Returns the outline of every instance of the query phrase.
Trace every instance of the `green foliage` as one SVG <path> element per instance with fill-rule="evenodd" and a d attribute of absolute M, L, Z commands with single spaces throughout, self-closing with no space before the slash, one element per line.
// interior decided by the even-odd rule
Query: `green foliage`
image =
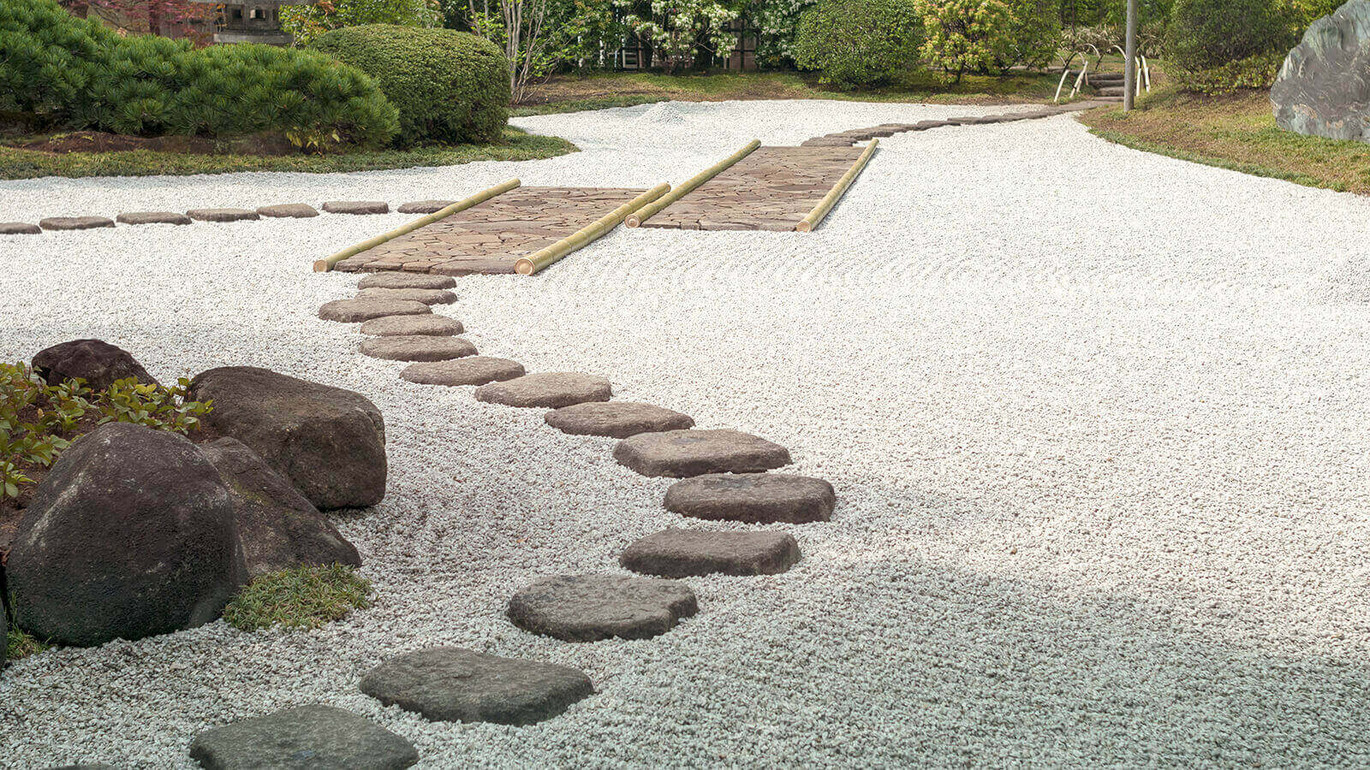
<path fill-rule="evenodd" d="M 31 635 L 10 624 L 4 642 L 6 646 L 6 653 L 0 660 L 14 661 L 47 651 L 52 646 L 37 639 Z"/>
<path fill-rule="evenodd" d="M 387 25 L 366 25 L 335 30 L 318 37 L 312 46 L 370 74 L 399 113 L 400 131 L 393 140 L 400 146 L 410 146 L 427 141 L 449 143 L 498 141 L 507 122 L 511 91 L 509 65 L 502 51 L 489 41 L 470 34 L 444 29 L 424 29 Z"/>
<path fill-rule="evenodd" d="M 795 58 L 800 67 L 820 71 L 820 81 L 845 90 L 883 84 L 910 70 L 916 62 L 920 36 L 919 16 L 912 0 L 821 0 L 819 4 L 803 13 L 794 46 Z"/>
<path fill-rule="evenodd" d="M 0 4 L 0 110 L 35 115 L 50 124 L 144 136 L 175 134 L 217 137 L 273 131 L 313 137 L 337 137 L 338 144 L 377 145 L 388 141 L 397 129 L 396 113 L 372 81 L 361 73 L 318 54 L 246 44 L 195 49 L 187 42 L 152 36 L 121 37 L 96 23 L 71 16 L 51 0 L 7 0 Z"/>
<path fill-rule="evenodd" d="M 281 6 L 280 17 L 282 29 L 294 36 L 296 45 L 308 45 L 318 36 L 328 31 L 345 27 L 373 24 L 386 24 L 419 27 L 435 27 L 441 21 L 442 13 L 436 5 L 428 0 L 320 0 L 314 4 Z"/>
<path fill-rule="evenodd" d="M 354 608 L 370 607 L 371 584 L 367 580 L 356 575 L 353 568 L 336 564 L 328 567 L 304 567 L 265 574 L 255 579 L 241 590 L 227 606 L 223 614 L 224 620 L 236 628 L 249 632 L 280 624 L 287 628 L 312 629 L 343 618 Z"/>
<path fill-rule="evenodd" d="M 742 13 L 757 30 L 756 62 L 761 69 L 777 68 L 796 63 L 797 38 L 803 14 L 814 6 L 818 0 L 749 0 Z"/>
<path fill-rule="evenodd" d="M 737 9 L 717 0 L 651 0 L 647 8 L 638 10 L 633 3 L 621 2 L 630 11 L 622 19 L 631 32 L 651 44 L 655 59 L 669 71 L 675 72 L 693 66 L 701 48 L 710 55 L 725 55 L 737 44 L 737 35 L 727 30 L 727 24 L 738 17 Z"/>
<path fill-rule="evenodd" d="M 1168 59 L 1182 71 L 1192 75 L 1256 57 L 1278 54 L 1283 57 L 1297 40 L 1289 8 L 1279 0 L 1176 0 L 1168 32 L 1166 52 Z"/>
<path fill-rule="evenodd" d="M 917 0 L 917 7 L 922 18 L 926 36 L 923 45 L 923 55 L 928 64 L 943 74 L 946 80 L 959 83 L 966 72 L 994 72 L 1013 56 L 1012 26 L 1014 18 L 1008 3 L 1001 0 Z"/>
<path fill-rule="evenodd" d="M 1056 54 L 1062 42 L 1062 26 L 1053 0 L 1007 0 L 1010 18 L 1006 57 L 999 62 L 999 70 L 1018 65 L 1035 68 L 1049 64 Z"/>
<path fill-rule="evenodd" d="M 1284 54 L 1272 53 L 1250 57 L 1208 69 L 1194 71 L 1180 70 L 1174 73 L 1175 81 L 1180 88 L 1188 92 L 1215 95 L 1232 93 L 1244 89 L 1268 89 L 1273 86 L 1284 58 Z"/>
<path fill-rule="evenodd" d="M 134 378 L 125 378 L 114 382 L 101 396 L 99 403 L 101 417 L 98 423 L 102 425 L 111 422 L 131 423 L 155 429 L 181 433 L 187 433 L 198 428 L 201 416 L 212 410 L 212 402 L 187 401 L 190 379 L 179 378 L 175 387 L 169 388 L 141 383 Z"/>

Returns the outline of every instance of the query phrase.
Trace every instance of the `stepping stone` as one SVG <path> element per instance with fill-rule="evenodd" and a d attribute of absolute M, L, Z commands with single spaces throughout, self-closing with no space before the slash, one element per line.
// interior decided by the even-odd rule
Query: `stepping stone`
<path fill-rule="evenodd" d="M 488 722 L 511 725 L 526 725 L 540 722 L 563 713 L 570 706 L 595 692 L 589 676 L 575 668 L 530 660 L 499 657 L 454 647 L 424 649 L 392 658 L 366 674 L 359 683 L 361 691 L 388 706 L 397 705 L 404 710 L 418 713 L 432 722 Z"/>
<path fill-rule="evenodd" d="M 391 300 L 410 300 L 430 305 L 439 304 L 451 304 L 456 302 L 457 297 L 453 292 L 439 289 L 405 288 L 364 288 L 357 295 L 361 298 L 373 298 Z"/>
<path fill-rule="evenodd" d="M 625 438 L 641 433 L 687 429 L 694 426 L 694 420 L 686 415 L 662 407 L 641 403 L 611 401 L 582 403 L 551 411 L 544 416 L 547 424 L 568 434 L 604 436 L 616 438 Z"/>
<path fill-rule="evenodd" d="M 832 484 L 820 479 L 795 475 L 773 474 L 709 474 L 677 482 L 668 489 L 664 503 L 667 509 L 678 514 L 709 520 L 725 520 L 752 523 L 804 523 L 830 520 L 836 504 L 836 497 Z"/>
<path fill-rule="evenodd" d="M 115 223 L 108 218 L 95 216 L 84 216 L 80 217 L 53 217 L 40 220 L 39 225 L 42 230 L 62 231 L 79 230 L 98 228 L 114 227 Z"/>
<path fill-rule="evenodd" d="M 457 202 L 449 200 L 425 200 L 405 203 L 398 207 L 397 211 L 400 213 L 411 214 L 432 214 Z"/>
<path fill-rule="evenodd" d="M 477 351 L 473 344 L 462 338 L 425 335 L 411 336 L 382 336 L 365 339 L 360 346 L 360 352 L 365 355 L 386 360 L 431 362 L 442 361 L 475 355 Z"/>
<path fill-rule="evenodd" d="M 419 302 L 399 300 L 385 300 L 370 298 L 354 298 L 331 301 L 325 304 L 319 309 L 319 317 L 324 320 L 344 322 L 360 322 L 387 316 L 430 314 L 432 309 L 427 305 Z"/>
<path fill-rule="evenodd" d="M 429 289 L 433 290 L 453 288 L 457 285 L 455 279 L 445 276 L 399 272 L 383 272 L 367 275 L 358 284 L 358 289 L 384 288 L 389 289 Z"/>
<path fill-rule="evenodd" d="M 127 212 L 118 214 L 116 218 L 117 222 L 130 225 L 164 224 L 177 225 L 190 225 L 193 220 L 185 214 L 174 212 Z"/>
<path fill-rule="evenodd" d="M 788 449 L 761 438 L 733 430 L 677 430 L 660 433 L 644 433 L 622 440 L 615 449 L 614 456 L 619 463 L 645 476 L 688 477 L 712 473 L 754 473 L 789 465 L 791 460 Z"/>
<path fill-rule="evenodd" d="M 42 234 L 42 229 L 40 226 L 28 223 L 16 222 L 10 222 L 6 223 L 0 223 L 0 235 Z"/>
<path fill-rule="evenodd" d="M 381 214 L 389 213 L 388 203 L 381 201 L 332 201 L 323 203 L 322 207 L 324 211 L 336 214 L 351 214 L 358 215 Z"/>
<path fill-rule="evenodd" d="M 525 373 L 524 367 L 516 361 L 494 357 L 475 356 L 447 361 L 415 363 L 404 369 L 400 375 L 402 379 L 418 384 L 446 386 L 459 386 L 480 385 L 522 377 Z"/>
<path fill-rule="evenodd" d="M 612 638 L 647 639 L 669 631 L 683 618 L 693 616 L 698 610 L 696 594 L 686 585 L 676 581 L 629 576 L 594 574 L 543 578 L 522 589 L 513 596 L 508 607 L 508 616 L 521 629 L 567 641 L 586 642 Z"/>
<path fill-rule="evenodd" d="M 540 407 L 556 409 L 585 402 L 608 401 L 612 394 L 611 384 L 606 378 L 580 373 L 560 372 L 530 374 L 507 381 L 490 383 L 477 389 L 474 396 L 480 401 L 518 407 Z"/>
<path fill-rule="evenodd" d="M 449 276 L 460 276 L 482 274 L 515 274 L 515 259 L 497 257 L 454 260 L 440 264 L 430 269 L 432 273 Z"/>
<path fill-rule="evenodd" d="M 411 336 L 416 335 L 449 336 L 460 334 L 464 331 L 463 325 L 457 320 L 442 315 L 428 314 L 430 315 L 392 316 L 373 319 L 365 322 L 360 329 L 361 333 L 374 336 Z"/>
<path fill-rule="evenodd" d="M 347 768 L 358 770 L 401 770 L 418 762 L 418 752 L 409 741 L 361 716 L 346 710 L 322 705 L 312 705 L 291 709 L 260 717 L 245 719 L 206 731 L 195 738 L 190 749 L 190 757 L 205 767 L 217 770 L 245 770 L 249 768 Z"/>
<path fill-rule="evenodd" d="M 275 218 L 309 218 L 319 216 L 319 212 L 312 206 L 300 203 L 263 206 L 256 209 L 257 213 L 264 217 Z"/>
<path fill-rule="evenodd" d="M 752 532 L 718 532 L 672 528 L 645 537 L 631 544 L 620 557 L 620 564 L 629 570 L 645 574 L 674 578 L 720 574 L 735 576 L 771 575 L 785 572 L 801 558 L 798 543 L 789 533 L 774 531 Z"/>
<path fill-rule="evenodd" d="M 238 208 L 210 208 L 208 209 L 196 209 L 188 211 L 186 215 L 195 220 L 209 222 L 229 222 L 260 219 L 260 215 L 256 211 Z"/>

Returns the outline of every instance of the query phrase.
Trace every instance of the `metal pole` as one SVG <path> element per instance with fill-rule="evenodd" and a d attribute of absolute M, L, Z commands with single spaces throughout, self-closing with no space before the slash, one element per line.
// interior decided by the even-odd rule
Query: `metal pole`
<path fill-rule="evenodd" d="M 1127 0 L 1126 41 L 1124 84 L 1124 100 L 1123 109 L 1125 113 L 1132 110 L 1134 106 L 1135 90 L 1137 74 L 1137 30 L 1138 0 Z"/>

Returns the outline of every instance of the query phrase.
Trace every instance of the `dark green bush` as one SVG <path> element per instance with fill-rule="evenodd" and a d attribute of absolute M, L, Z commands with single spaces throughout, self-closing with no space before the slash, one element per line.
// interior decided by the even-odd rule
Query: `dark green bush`
<path fill-rule="evenodd" d="M 921 31 L 919 16 L 912 0 L 821 0 L 802 15 L 794 45 L 795 60 L 801 68 L 820 71 L 820 82 L 844 89 L 884 84 L 911 70 L 918 62 Z"/>
<path fill-rule="evenodd" d="M 374 83 L 362 73 L 319 54 L 249 44 L 193 49 L 188 42 L 149 36 L 123 38 L 96 23 L 73 17 L 51 0 L 5 0 L 0 5 L 0 110 L 35 116 L 54 126 L 144 135 L 182 134 L 215 137 L 280 131 L 303 145 L 342 143 L 373 145 L 386 143 L 398 130 L 397 114 Z"/>
<path fill-rule="evenodd" d="M 1180 70 L 1175 73 L 1176 81 L 1180 88 L 1187 91 L 1212 95 L 1232 93 L 1244 89 L 1268 89 L 1273 86 L 1285 56 L 1277 52 L 1247 58 L 1209 69 L 1193 71 Z"/>
<path fill-rule="evenodd" d="M 387 25 L 364 25 L 333 30 L 317 37 L 311 46 L 371 75 L 392 104 L 399 110 L 400 130 L 394 141 L 402 147 L 429 141 L 449 143 L 498 141 L 507 122 L 511 93 L 508 62 L 503 52 L 489 41 L 467 33 L 443 29 L 429 29 Z"/>
<path fill-rule="evenodd" d="M 1177 0 L 1172 10 L 1171 21 L 1167 32 L 1166 51 L 1168 59 L 1182 70 L 1191 73 L 1211 70 L 1254 57 L 1276 54 L 1284 55 L 1298 41 L 1287 6 L 1279 0 Z"/>

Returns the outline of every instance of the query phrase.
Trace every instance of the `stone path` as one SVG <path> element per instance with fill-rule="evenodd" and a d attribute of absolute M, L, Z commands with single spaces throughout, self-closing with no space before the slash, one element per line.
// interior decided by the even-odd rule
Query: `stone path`
<path fill-rule="evenodd" d="M 1109 105 L 1113 102 L 1105 100 L 1088 100 L 1068 104 L 1026 105 L 1020 110 L 985 116 L 956 117 L 940 120 L 927 120 L 909 124 L 884 124 L 873 127 L 852 129 L 806 140 L 800 146 L 815 148 L 849 147 L 860 142 L 866 142 L 876 138 L 885 138 L 898 133 L 923 131 L 941 127 L 1003 123 L 1046 118 Z"/>

